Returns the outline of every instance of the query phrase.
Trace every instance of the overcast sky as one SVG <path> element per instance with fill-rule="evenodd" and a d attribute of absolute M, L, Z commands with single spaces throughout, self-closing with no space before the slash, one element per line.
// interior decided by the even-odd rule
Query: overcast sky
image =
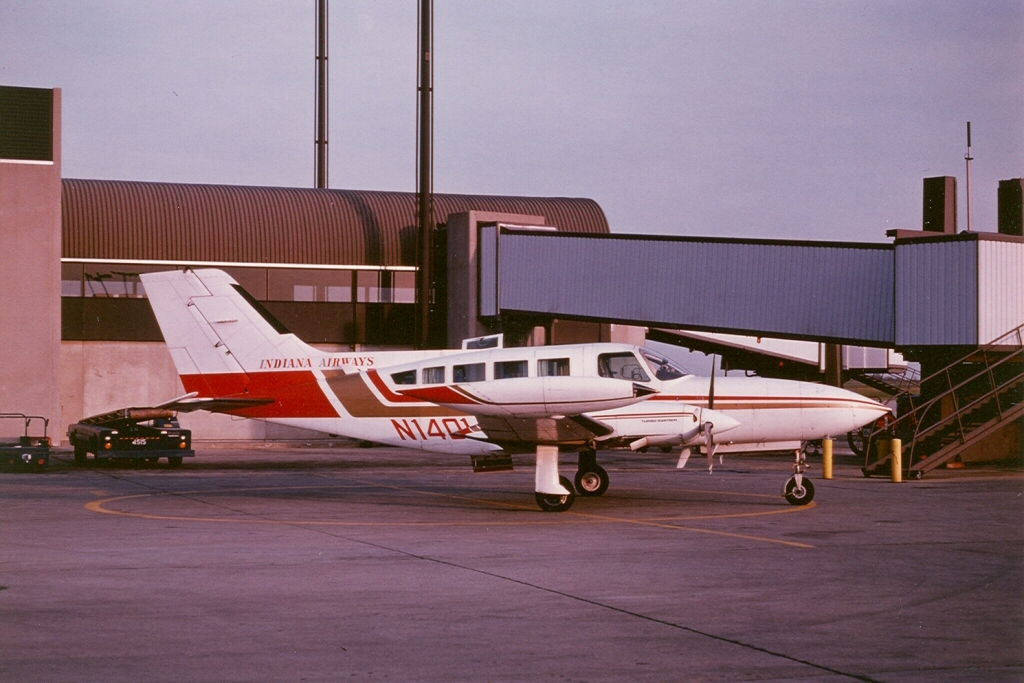
<path fill-rule="evenodd" d="M 976 230 L 995 231 L 997 180 L 1024 176 L 1024 2 L 558 2 L 483 2 L 435 0 L 435 191 L 442 192 L 590 197 L 602 205 L 614 232 L 883 241 L 886 228 L 920 229 L 922 177 L 955 174 L 960 185 L 960 229 L 965 229 L 965 123 L 972 120 Z M 314 0 L 282 2 L 60 2 L 0 0 L 0 84 L 63 88 L 64 177 L 311 187 L 314 176 Z M 415 189 L 416 0 L 330 0 L 330 187 L 411 191 Z"/>

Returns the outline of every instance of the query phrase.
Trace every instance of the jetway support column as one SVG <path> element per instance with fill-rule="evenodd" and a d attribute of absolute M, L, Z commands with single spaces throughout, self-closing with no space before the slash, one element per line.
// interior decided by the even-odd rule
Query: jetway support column
<path fill-rule="evenodd" d="M 834 344 L 829 343 L 824 345 L 825 361 L 825 383 L 831 386 L 842 387 L 843 383 L 842 374 L 842 345 Z"/>

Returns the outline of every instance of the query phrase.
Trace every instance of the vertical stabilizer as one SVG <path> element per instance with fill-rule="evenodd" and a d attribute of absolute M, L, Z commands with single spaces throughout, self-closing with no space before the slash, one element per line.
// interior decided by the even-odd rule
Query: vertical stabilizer
<path fill-rule="evenodd" d="M 323 355 L 290 333 L 284 332 L 279 323 L 269 320 L 250 303 L 251 299 L 227 273 L 216 269 L 169 271 L 141 275 L 151 305 L 178 372 L 182 376 L 217 374 L 243 374 L 273 367 L 275 360 L 294 358 L 312 359 Z"/>

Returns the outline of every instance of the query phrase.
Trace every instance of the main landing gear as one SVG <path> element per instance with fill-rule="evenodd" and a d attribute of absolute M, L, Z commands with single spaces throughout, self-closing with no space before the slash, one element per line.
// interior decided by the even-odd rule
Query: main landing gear
<path fill-rule="evenodd" d="M 609 474 L 596 463 L 596 451 L 587 449 L 580 452 L 578 469 L 573 482 L 558 473 L 558 448 L 554 446 L 538 446 L 536 450 L 537 458 L 536 464 L 535 495 L 537 505 L 543 510 L 549 512 L 562 512 L 571 508 L 577 494 L 584 497 L 595 497 L 605 494 L 609 484 Z"/>
<path fill-rule="evenodd" d="M 580 496 L 587 497 L 594 497 L 604 495 L 609 485 L 609 477 L 606 471 L 596 462 L 596 450 L 585 450 L 579 452 L 579 463 L 577 472 L 575 476 L 575 489 Z"/>
<path fill-rule="evenodd" d="M 801 450 L 797 450 L 793 476 L 786 481 L 783 488 L 783 496 L 792 505 L 807 505 L 814 499 L 814 487 L 809 478 L 803 477 L 808 468 L 805 453 Z"/>

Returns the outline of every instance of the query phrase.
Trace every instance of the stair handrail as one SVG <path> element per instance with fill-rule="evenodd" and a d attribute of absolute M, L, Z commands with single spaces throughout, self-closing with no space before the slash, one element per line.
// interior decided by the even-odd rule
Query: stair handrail
<path fill-rule="evenodd" d="M 924 386 L 930 381 L 944 374 L 947 379 L 947 389 L 922 404 L 913 406 L 913 397 L 909 389 L 893 397 L 892 401 L 898 406 L 900 398 L 907 397 L 913 409 L 890 420 L 881 419 L 869 434 L 865 447 L 865 467 L 871 466 L 872 447 L 877 436 L 887 433 L 900 434 L 902 425 L 905 434 L 907 423 L 913 424 L 913 436 L 909 441 L 909 451 L 903 459 L 908 470 L 912 466 L 914 446 L 922 432 L 921 427 L 924 422 L 923 418 L 934 405 L 940 405 L 943 398 L 955 393 L 959 389 L 984 374 L 988 374 L 992 382 L 991 389 L 980 397 L 957 409 L 949 416 L 929 425 L 924 431 L 926 433 L 936 426 L 954 418 L 959 421 L 964 411 L 996 393 L 1003 386 L 1024 376 L 1024 372 L 996 386 L 991 369 L 1024 353 L 1024 324 L 1020 324 L 989 343 L 973 349 L 948 365 L 920 380 L 920 386 Z M 983 369 L 953 386 L 949 371 L 980 352 L 986 360 Z M 1019 349 L 1005 356 L 993 364 L 987 363 L 987 352 L 1001 346 L 1015 346 Z M 961 422 L 959 438 L 964 438 Z M 1015 338 L 1016 343 L 1005 343 Z"/>

